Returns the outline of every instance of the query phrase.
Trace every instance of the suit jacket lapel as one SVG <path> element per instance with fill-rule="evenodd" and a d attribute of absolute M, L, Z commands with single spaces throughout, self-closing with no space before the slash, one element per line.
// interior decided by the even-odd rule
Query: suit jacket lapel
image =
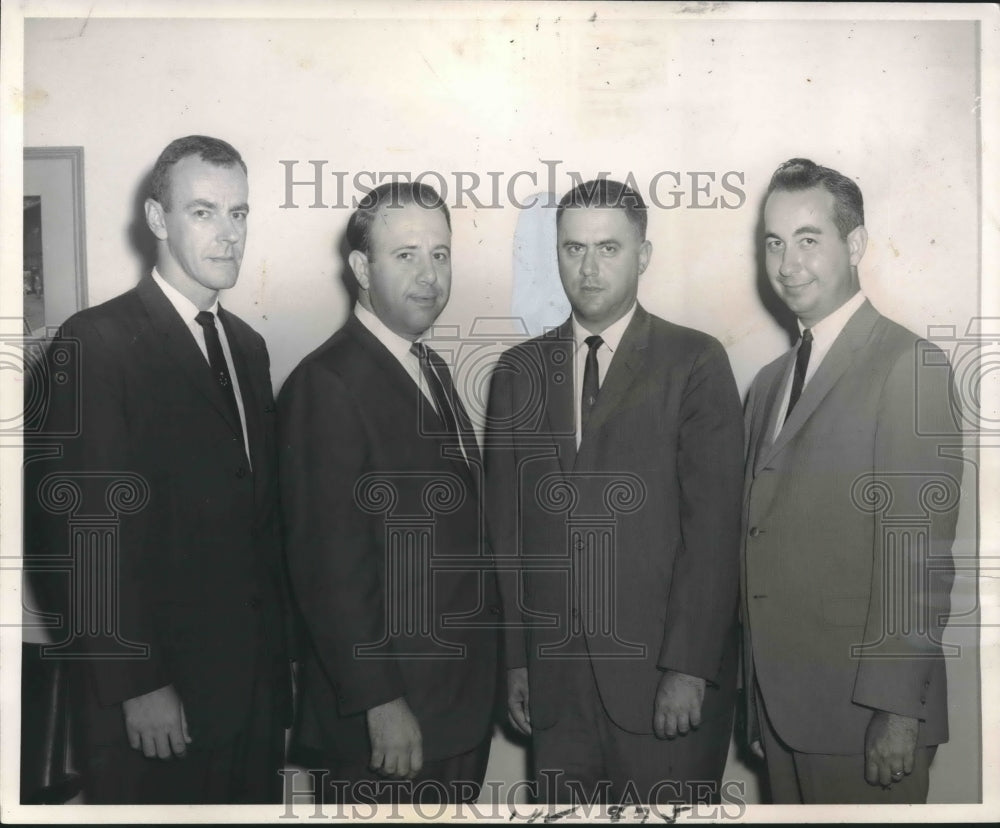
<path fill-rule="evenodd" d="M 180 366 L 191 383 L 216 409 L 237 435 L 242 436 L 242 426 L 235 419 L 221 389 L 215 381 L 207 361 L 187 326 L 150 276 L 142 280 L 137 288 L 137 292 L 148 313 L 154 329 L 161 335 L 163 347 L 169 358 Z"/>
<path fill-rule="evenodd" d="M 352 311 L 349 315 L 344 327 L 364 348 L 366 352 L 386 378 L 386 384 L 398 398 L 401 405 L 405 404 L 412 408 L 415 393 L 419 398 L 421 422 L 427 422 L 426 418 L 430 416 L 432 422 L 438 419 L 436 411 L 416 385 L 410 375 L 389 351 L 364 325 Z"/>
<path fill-rule="evenodd" d="M 415 398 L 419 411 L 420 423 L 433 424 L 436 434 L 432 432 L 428 437 L 443 443 L 442 437 L 435 435 L 443 435 L 445 430 L 445 425 L 432 404 L 392 353 L 351 313 L 345 326 L 354 337 L 362 344 L 366 351 L 386 377 L 387 383 L 399 397 L 403 410 L 412 411 Z M 441 455 L 443 460 L 449 460 L 458 467 L 474 485 L 478 486 L 475 475 L 464 461 L 460 451 L 456 457 L 450 453 Z"/>
<path fill-rule="evenodd" d="M 750 437 L 753 441 L 754 451 L 753 455 L 755 473 L 759 471 L 770 454 L 770 448 L 778 417 L 784 417 L 784 411 L 778 411 L 782 399 L 781 392 L 795 359 L 795 349 L 786 354 L 779 364 L 766 390 L 763 406 L 763 416 L 757 420 L 757 432 Z"/>
<path fill-rule="evenodd" d="M 572 471 L 575 465 L 577 455 L 573 371 L 574 367 L 574 343 L 571 318 L 558 328 L 548 332 L 542 342 L 543 369 L 545 380 L 545 412 L 547 432 L 551 437 L 557 448 L 560 465 L 564 473 Z"/>
<path fill-rule="evenodd" d="M 637 306 L 635 313 L 622 338 L 609 366 L 597 399 L 588 421 L 587 427 L 581 436 L 580 454 L 584 452 L 594 440 L 600 428 L 616 411 L 629 388 L 638 376 L 643 374 L 650 329 L 650 317 L 641 306 Z"/>
<path fill-rule="evenodd" d="M 761 461 L 766 461 L 785 446 L 796 435 L 854 360 L 857 351 L 869 340 L 878 315 L 867 299 L 854 315 L 850 318 L 817 370 L 803 390 L 800 398 L 770 448 L 765 451 L 766 456 Z M 769 419 L 773 426 L 773 419 Z"/>

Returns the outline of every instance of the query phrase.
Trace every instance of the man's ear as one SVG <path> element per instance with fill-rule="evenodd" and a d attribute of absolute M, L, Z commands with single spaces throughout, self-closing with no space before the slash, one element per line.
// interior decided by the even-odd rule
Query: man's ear
<path fill-rule="evenodd" d="M 352 250 L 349 255 L 348 262 L 361 289 L 367 291 L 370 283 L 369 274 L 369 262 L 365 253 L 358 250 Z"/>
<path fill-rule="evenodd" d="M 145 213 L 147 224 L 157 239 L 162 241 L 166 239 L 168 234 L 165 223 L 165 211 L 160 203 L 152 198 L 147 198 L 145 202 Z"/>
<path fill-rule="evenodd" d="M 639 249 L 639 254 L 638 258 L 639 270 L 640 275 L 644 272 L 650 262 L 652 251 L 652 244 L 648 239 L 643 241 Z"/>
<path fill-rule="evenodd" d="M 859 264 L 866 250 L 868 237 L 866 229 L 863 225 L 859 225 L 850 232 L 847 237 L 847 241 L 850 255 L 850 264 L 855 267 Z"/>

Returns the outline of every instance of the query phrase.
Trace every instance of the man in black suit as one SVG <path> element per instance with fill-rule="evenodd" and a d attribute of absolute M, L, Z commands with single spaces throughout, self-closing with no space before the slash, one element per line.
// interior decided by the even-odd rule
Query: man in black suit
<path fill-rule="evenodd" d="M 286 541 L 293 589 L 308 631 L 309 645 L 304 655 L 296 743 L 330 770 L 328 799 L 473 801 L 478 795 L 488 756 L 495 682 L 496 632 L 499 608 L 489 557 L 480 528 L 479 492 L 480 454 L 472 428 L 444 360 L 421 341 L 448 301 L 451 281 L 450 216 L 438 194 L 426 185 L 393 183 L 377 187 L 364 198 L 348 224 L 349 262 L 359 287 L 358 305 L 342 328 L 298 365 L 279 394 L 279 456 Z"/>
<path fill-rule="evenodd" d="M 26 467 L 26 497 L 38 505 L 30 509 L 26 551 L 36 568 L 71 558 L 70 589 L 62 589 L 60 607 L 73 629 L 55 652 L 81 667 L 79 696 L 84 726 L 85 795 L 88 803 L 215 803 L 279 801 L 284 732 L 290 712 L 290 679 L 286 644 L 274 440 L 275 411 L 265 341 L 251 328 L 219 305 L 218 293 L 236 284 L 247 234 L 248 190 L 246 166 L 233 146 L 212 137 L 190 136 L 169 144 L 156 162 L 144 212 L 158 245 L 154 273 L 123 295 L 70 317 L 50 349 L 50 398 L 40 446 L 52 445 L 54 455 Z M 109 511 L 118 529 L 103 536 L 87 535 L 87 521 L 107 522 Z M 68 349 L 78 351 L 77 371 L 60 360 Z"/>
<path fill-rule="evenodd" d="M 557 212 L 558 272 L 574 312 L 558 329 L 508 350 L 499 360 L 490 389 L 487 468 L 490 539 L 503 572 L 519 565 L 521 577 L 502 580 L 507 624 L 508 708 L 513 724 L 532 738 L 539 795 L 548 801 L 658 802 L 719 799 L 735 704 L 739 505 L 743 436 L 740 401 L 726 352 L 712 336 L 649 315 L 636 300 L 639 278 L 651 260 L 652 246 L 646 238 L 646 207 L 639 195 L 622 183 L 605 179 L 581 184 L 562 197 Z"/>

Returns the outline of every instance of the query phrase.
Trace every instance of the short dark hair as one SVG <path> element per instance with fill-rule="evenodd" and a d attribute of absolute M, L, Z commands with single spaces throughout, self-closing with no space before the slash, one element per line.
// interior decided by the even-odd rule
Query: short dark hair
<path fill-rule="evenodd" d="M 426 209 L 442 209 L 449 231 L 451 230 L 450 214 L 447 205 L 434 188 L 422 182 L 406 182 L 394 181 L 379 185 L 366 194 L 349 220 L 346 233 L 349 249 L 363 252 L 367 257 L 370 253 L 370 237 L 373 222 L 381 207 L 394 208 L 414 203 Z"/>
<path fill-rule="evenodd" d="M 596 207 L 619 208 L 624 210 L 628 219 L 638 234 L 640 241 L 645 241 L 647 225 L 647 208 L 641 196 L 626 184 L 610 179 L 600 178 L 579 184 L 563 196 L 557 207 L 556 219 L 557 227 L 565 208 Z"/>
<path fill-rule="evenodd" d="M 775 191 L 799 191 L 821 186 L 834 196 L 834 222 L 844 240 L 850 232 L 864 223 L 863 197 L 860 189 L 854 181 L 833 169 L 818 165 L 809 159 L 793 158 L 780 165 L 772 176 L 764 201 Z"/>
<path fill-rule="evenodd" d="M 199 135 L 192 135 L 174 140 L 162 151 L 153 168 L 150 181 L 150 197 L 159 203 L 165 211 L 171 210 L 170 197 L 170 170 L 174 164 L 187 157 L 197 155 L 201 160 L 216 166 L 229 167 L 238 164 L 246 174 L 247 168 L 238 151 L 228 143 L 220 139 Z"/>

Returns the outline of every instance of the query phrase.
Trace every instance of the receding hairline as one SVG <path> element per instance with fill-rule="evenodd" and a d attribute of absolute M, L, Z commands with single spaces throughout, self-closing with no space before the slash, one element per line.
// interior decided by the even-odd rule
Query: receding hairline
<path fill-rule="evenodd" d="M 400 203 L 387 203 L 379 204 L 371 213 L 371 221 L 367 230 L 367 236 L 368 250 L 361 250 L 368 258 L 373 259 L 373 246 L 374 236 L 377 227 L 385 227 L 387 223 L 385 218 L 390 210 L 399 211 L 409 207 L 414 207 L 429 212 L 438 212 L 441 216 L 449 241 L 444 245 L 435 245 L 434 249 L 445 247 L 450 253 L 452 230 L 450 223 L 450 218 L 443 204 L 428 206 L 421 203 L 417 200 Z M 417 247 L 410 244 L 401 244 L 394 248 L 390 252 Z"/>
<path fill-rule="evenodd" d="M 828 197 L 827 213 L 826 217 L 840 233 L 840 229 L 837 223 L 837 209 L 838 201 L 836 195 L 825 186 L 821 181 L 812 186 L 800 188 L 794 187 L 776 187 L 766 194 L 763 209 L 765 222 L 763 227 L 765 237 L 772 236 L 778 237 L 766 226 L 766 213 L 773 197 L 780 194 L 794 195 L 805 194 L 815 191 L 820 191 Z M 814 225 L 805 224 L 797 228 L 793 233 L 794 235 L 806 232 L 822 233 L 823 231 Z"/>
<path fill-rule="evenodd" d="M 371 213 L 372 222 L 370 226 L 372 228 L 378 224 L 385 224 L 384 217 L 391 210 L 404 210 L 409 207 L 413 207 L 430 212 L 439 212 L 448 228 L 449 233 L 451 233 L 449 217 L 443 204 L 428 206 L 420 203 L 415 200 L 403 203 L 395 204 L 380 204 Z"/>

